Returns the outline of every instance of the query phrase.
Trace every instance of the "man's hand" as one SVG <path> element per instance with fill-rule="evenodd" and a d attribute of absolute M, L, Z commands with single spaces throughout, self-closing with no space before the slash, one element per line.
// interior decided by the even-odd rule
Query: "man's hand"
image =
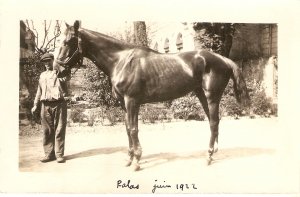
<path fill-rule="evenodd" d="M 37 109 L 37 106 L 35 104 L 31 110 L 32 114 L 34 114 Z"/>

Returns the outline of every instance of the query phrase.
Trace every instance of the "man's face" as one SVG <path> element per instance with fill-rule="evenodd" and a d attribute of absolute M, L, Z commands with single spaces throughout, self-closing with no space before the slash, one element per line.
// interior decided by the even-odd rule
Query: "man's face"
<path fill-rule="evenodd" d="M 53 60 L 46 60 L 48 61 L 44 61 L 44 63 L 46 70 L 53 70 Z"/>

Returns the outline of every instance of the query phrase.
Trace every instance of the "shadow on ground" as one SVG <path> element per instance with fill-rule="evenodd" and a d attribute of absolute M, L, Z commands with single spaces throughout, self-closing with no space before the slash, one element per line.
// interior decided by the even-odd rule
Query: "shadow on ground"
<path fill-rule="evenodd" d="M 66 155 L 65 158 L 66 160 L 70 160 L 78 158 L 89 157 L 102 154 L 112 154 L 118 152 L 128 153 L 127 152 L 128 148 L 126 147 L 108 147 L 106 148 L 102 148 L 92 149 L 88 150 L 73 154 L 70 155 Z"/>
<path fill-rule="evenodd" d="M 141 170 L 145 170 L 153 167 L 180 160 L 199 159 L 206 159 L 207 155 L 206 149 L 201 151 L 190 152 L 182 153 L 176 153 L 172 152 L 151 154 L 146 155 L 142 156 L 142 158 L 140 162 L 141 166 Z M 261 155 L 269 155 L 275 153 L 275 150 L 271 149 L 256 148 L 241 147 L 222 149 L 217 152 L 214 157 L 215 159 L 212 164 L 227 161 L 225 160 L 235 159 L 254 156 Z M 71 160 L 79 158 L 92 157 L 92 156 L 112 154 L 120 152 L 127 155 L 128 148 L 124 146 L 121 147 L 112 147 L 98 148 L 87 150 L 73 154 L 64 156 L 66 160 Z M 34 158 L 26 158 L 27 159 L 22 159 L 19 163 L 19 167 L 25 171 L 34 169 L 40 166 L 41 164 L 36 157 Z"/>
<path fill-rule="evenodd" d="M 207 157 L 207 151 L 199 151 L 195 152 L 181 154 L 173 153 L 164 153 L 152 154 L 143 156 L 141 161 L 140 164 L 143 165 L 143 170 L 167 163 L 170 162 L 179 160 L 198 159 L 206 159 Z M 276 150 L 270 149 L 256 148 L 238 147 L 237 148 L 233 148 L 223 149 L 219 150 L 214 156 L 214 160 L 212 164 L 224 161 L 226 160 L 235 159 L 260 155 L 267 154 L 267 155 L 274 154 Z"/>
<path fill-rule="evenodd" d="M 65 159 L 68 160 L 70 160 L 80 158 L 96 156 L 96 155 L 113 154 L 119 152 L 126 154 L 128 149 L 127 147 L 108 147 L 106 148 L 99 148 L 87 150 L 77 153 L 69 155 L 65 155 Z M 23 156 L 19 158 L 19 167 L 20 171 L 30 171 L 38 169 L 44 166 L 48 165 L 54 162 L 47 163 L 47 164 L 39 162 L 40 158 L 36 155 L 33 155 L 33 154 L 26 152 L 25 154 L 23 151 L 22 155 Z"/>

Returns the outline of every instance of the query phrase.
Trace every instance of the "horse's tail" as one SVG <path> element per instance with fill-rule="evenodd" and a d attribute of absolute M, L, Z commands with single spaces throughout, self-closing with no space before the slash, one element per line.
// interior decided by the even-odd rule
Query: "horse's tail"
<path fill-rule="evenodd" d="M 233 81 L 233 86 L 235 94 L 236 99 L 238 103 L 242 105 L 244 107 L 249 107 L 251 104 L 250 97 L 247 88 L 245 80 L 242 75 L 242 71 L 241 70 L 233 61 L 229 60 L 228 63 L 232 70 L 232 75 L 231 77 Z"/>

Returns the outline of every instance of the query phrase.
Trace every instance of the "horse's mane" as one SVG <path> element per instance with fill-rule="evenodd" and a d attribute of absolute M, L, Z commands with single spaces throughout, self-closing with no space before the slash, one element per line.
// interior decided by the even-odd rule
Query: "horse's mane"
<path fill-rule="evenodd" d="M 148 47 L 135 45 L 136 44 L 127 43 L 118 39 L 115 38 L 111 36 L 109 36 L 105 34 L 91 30 L 81 28 L 83 29 L 81 30 L 85 30 L 83 31 L 90 33 L 88 34 L 93 34 L 93 36 L 101 38 L 103 38 L 108 41 L 113 43 L 125 46 L 129 48 L 136 48 L 140 49 L 149 50 L 153 52 L 158 53 L 158 52 Z"/>

